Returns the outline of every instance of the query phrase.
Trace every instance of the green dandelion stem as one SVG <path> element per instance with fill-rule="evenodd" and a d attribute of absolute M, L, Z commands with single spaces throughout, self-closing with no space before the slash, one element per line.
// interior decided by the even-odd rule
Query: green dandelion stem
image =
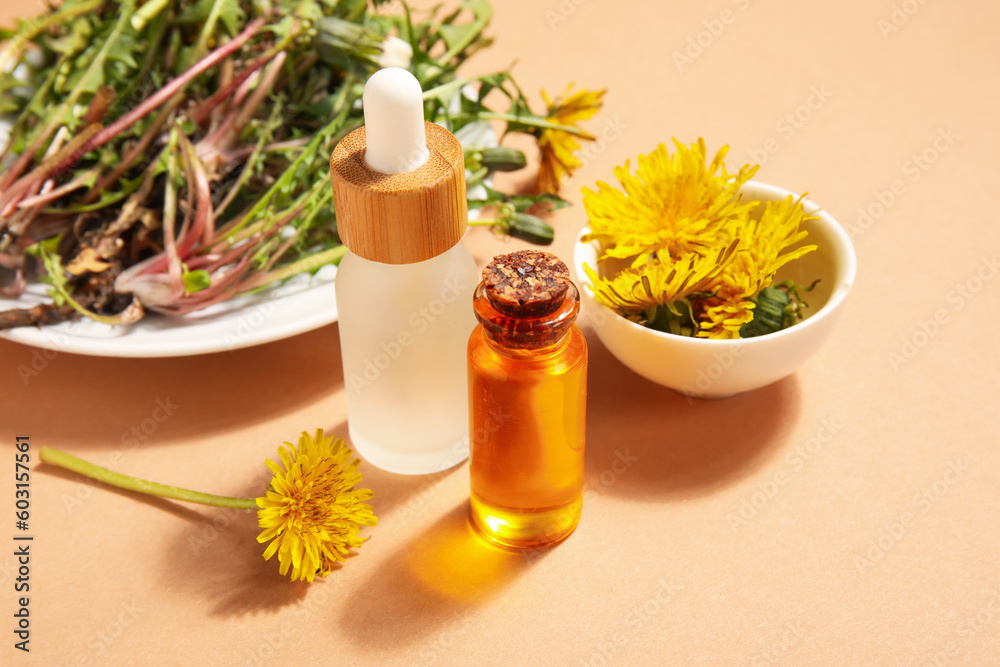
<path fill-rule="evenodd" d="M 119 473 L 83 460 L 56 449 L 44 446 L 40 450 L 40 460 L 118 488 L 166 498 L 225 508 L 250 509 L 257 509 L 256 499 L 229 497 L 203 493 L 140 479 Z"/>
<path fill-rule="evenodd" d="M 470 188 L 481 183 L 485 177 L 489 174 L 489 169 L 484 167 L 478 171 L 470 175 L 466 180 L 466 187 Z"/>
<path fill-rule="evenodd" d="M 244 291 L 250 291 L 307 271 L 315 271 L 328 264 L 339 265 L 347 251 L 347 246 L 341 245 L 308 256 L 274 270 L 259 274 L 255 277 L 247 280 L 244 286 Z"/>
<path fill-rule="evenodd" d="M 480 119 L 494 119 L 547 129 L 557 130 L 585 138 L 594 138 L 591 134 L 577 127 L 555 123 L 536 116 L 529 116 L 529 115 L 484 111 L 479 114 Z"/>

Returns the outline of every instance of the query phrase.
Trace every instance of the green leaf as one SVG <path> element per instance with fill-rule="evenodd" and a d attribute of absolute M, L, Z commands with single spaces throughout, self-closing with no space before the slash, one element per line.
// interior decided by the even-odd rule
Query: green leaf
<path fill-rule="evenodd" d="M 83 51 L 87 46 L 93 31 L 90 21 L 84 18 L 78 18 L 72 24 L 62 37 L 51 37 L 46 40 L 46 45 L 54 52 L 70 56 L 72 56 Z"/>
<path fill-rule="evenodd" d="M 504 194 L 484 184 L 481 184 L 487 195 L 485 199 L 479 200 L 469 200 L 469 208 L 478 208 L 489 205 L 502 203 L 506 201 L 507 196 Z"/>
<path fill-rule="evenodd" d="M 25 83 L 20 81 L 10 74 L 0 74 L 0 113 L 15 113 L 20 112 L 25 102 L 24 98 L 19 89 L 24 87 Z"/>
<path fill-rule="evenodd" d="M 207 19 L 212 10 L 216 0 L 200 0 L 192 5 L 188 5 L 174 20 L 175 23 L 182 24 L 199 23 Z"/>
<path fill-rule="evenodd" d="M 448 49 L 451 49 L 462 42 L 474 38 L 477 31 L 475 24 L 451 25 L 445 24 L 440 26 L 439 31 L 445 42 Z"/>
<path fill-rule="evenodd" d="M 438 66 L 448 66 L 452 59 L 460 54 L 478 39 L 492 18 L 492 7 L 489 0 L 469 0 L 461 5 L 460 9 L 472 10 L 474 17 L 473 23 L 464 25 L 454 25 L 447 19 L 439 28 L 439 34 L 445 42 L 447 47 L 447 52 L 437 59 Z M 456 16 L 457 11 L 449 18 Z"/>
<path fill-rule="evenodd" d="M 189 136 L 193 136 L 197 130 L 197 126 L 194 121 L 186 117 L 184 117 L 178 125 L 180 131 Z"/>
<path fill-rule="evenodd" d="M 62 237 L 53 237 L 36 243 L 26 248 L 25 252 L 34 257 L 43 259 L 49 255 L 56 252 L 60 241 Z"/>
<path fill-rule="evenodd" d="M 290 108 L 293 112 L 308 115 L 315 118 L 322 119 L 330 118 L 335 112 L 335 106 L 336 94 L 330 94 L 308 105 L 290 105 Z"/>
<path fill-rule="evenodd" d="M 331 2 L 331 6 L 335 11 L 336 16 L 356 22 L 360 22 L 367 8 L 367 4 L 366 0 L 338 0 L 335 2 Z"/>
<path fill-rule="evenodd" d="M 40 259 L 47 275 L 41 278 L 42 282 L 51 286 L 47 292 L 54 301 L 56 306 L 64 305 L 71 291 L 67 289 L 67 279 L 58 250 L 62 236 L 60 235 L 37 243 L 25 249 L 28 254 Z"/>
<path fill-rule="evenodd" d="M 138 69 L 139 65 L 135 58 L 135 54 L 141 55 L 142 51 L 142 46 L 130 27 L 125 30 L 123 30 L 119 38 L 112 43 L 107 53 L 107 57 L 109 61 L 116 61 L 124 64 L 131 69 Z"/>
<path fill-rule="evenodd" d="M 240 32 L 246 21 L 246 15 L 240 6 L 239 0 L 223 0 L 223 5 L 219 15 L 219 20 L 222 22 L 230 36 L 235 36 Z"/>
<path fill-rule="evenodd" d="M 193 271 L 189 271 L 184 266 L 183 277 L 183 281 L 186 294 L 196 293 L 205 289 L 211 285 L 211 277 L 207 270 L 201 269 Z"/>
<path fill-rule="evenodd" d="M 134 2 L 124 2 L 114 22 L 110 23 L 106 37 L 102 36 L 95 40 L 91 47 L 73 64 L 75 68 L 67 78 L 64 85 L 72 87 L 71 91 L 62 101 L 56 122 L 74 124 L 73 108 L 82 93 L 95 93 L 105 82 L 104 66 L 109 53 L 116 45 L 129 21 L 134 9 Z M 82 60 L 87 60 L 86 69 L 81 69 Z M 89 55 L 95 48 L 99 49 L 94 54 Z"/>

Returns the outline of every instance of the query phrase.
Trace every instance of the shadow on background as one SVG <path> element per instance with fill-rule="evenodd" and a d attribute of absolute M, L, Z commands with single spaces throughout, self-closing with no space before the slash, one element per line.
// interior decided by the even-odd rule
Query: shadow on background
<path fill-rule="evenodd" d="M 761 389 L 722 399 L 692 399 L 647 380 L 621 364 L 594 335 L 588 337 L 589 352 L 586 486 L 600 493 L 656 499 L 702 494 L 735 482 L 752 473 L 772 456 L 786 438 L 800 406 L 799 384 L 794 375 Z"/>
<path fill-rule="evenodd" d="M 358 452 L 350 438 L 348 431 L 348 421 L 344 419 L 326 431 L 327 435 L 335 435 L 344 439 L 354 452 L 356 458 L 361 458 L 362 462 L 360 470 L 363 476 L 360 487 L 369 489 L 375 494 L 369 502 L 376 517 L 390 516 L 398 507 L 405 506 L 408 513 L 414 513 L 449 480 L 455 475 L 462 475 L 468 480 L 467 458 L 450 468 L 436 473 L 412 475 L 397 474 L 383 470 L 365 461 Z"/>
<path fill-rule="evenodd" d="M 503 590 L 547 551 L 518 553 L 493 546 L 474 531 L 468 519 L 469 505 L 465 501 L 446 514 L 428 529 L 397 550 L 370 579 L 349 594 L 354 601 L 340 619 L 342 630 L 359 647 L 396 647 L 418 643 L 439 635 L 446 626 L 456 623 L 477 606 L 485 603 Z"/>
<path fill-rule="evenodd" d="M 211 615 L 236 616 L 273 613 L 302 601 L 311 585 L 307 582 L 291 582 L 287 575 L 281 575 L 277 554 L 265 562 L 262 555 L 267 545 L 258 543 L 256 538 L 260 531 L 255 510 L 245 510 L 197 506 L 196 510 L 186 510 L 182 516 L 187 520 L 166 554 L 162 568 L 165 590 L 177 591 L 186 596 L 199 596 L 206 599 Z M 272 477 L 266 469 L 263 474 L 246 487 L 240 495 L 246 497 L 257 497 Z"/>
<path fill-rule="evenodd" d="M 68 470 L 48 464 L 41 464 L 37 472 L 72 482 L 86 484 L 102 493 L 116 494 L 129 500 L 166 513 L 179 520 L 182 527 L 169 546 L 159 571 L 163 573 L 163 590 L 180 591 L 185 595 L 205 597 L 212 615 L 231 616 L 273 613 L 301 602 L 309 589 L 308 582 L 291 582 L 286 575 L 280 575 L 280 564 L 276 555 L 266 562 L 262 556 L 267 545 L 255 540 L 260 531 L 256 510 L 223 508 L 195 504 L 129 491 L 88 479 Z M 262 461 L 258 475 L 232 496 L 254 498 L 263 494 L 273 477 Z M 327 435 L 346 433 L 346 421 L 326 430 Z M 276 449 L 267 458 L 280 463 Z M 352 551 L 346 558 L 353 558 L 358 552 Z M 336 577 L 330 577 L 338 585 L 342 585 Z"/>
<path fill-rule="evenodd" d="M 161 444 L 262 422 L 328 397 L 343 386 L 338 326 L 331 325 L 285 340 L 227 352 L 187 357 L 140 359 L 107 358 L 61 353 L 46 361 L 37 374 L 21 376 L 17 368 L 38 365 L 36 348 L 5 342 L 2 349 L 4 378 L 0 383 L 0 421 L 17 431 L 45 437 L 54 445 L 71 442 L 80 446 L 121 448 L 132 427 L 140 428 L 138 442 L 154 441 Z"/>
<path fill-rule="evenodd" d="M 187 596 L 202 596 L 208 600 L 212 614 L 226 616 L 273 612 L 303 600 L 309 586 L 307 582 L 292 582 L 280 573 L 277 555 L 267 562 L 261 557 L 267 545 L 257 543 L 256 537 L 260 531 L 255 510 L 221 508 L 188 503 L 125 490 L 94 482 L 102 493 L 117 494 L 154 509 L 165 512 L 183 521 L 183 527 L 167 550 L 161 568 L 164 591 L 178 591 Z M 256 498 L 272 478 L 266 468 L 261 475 L 235 496 Z M 43 463 L 37 471 L 79 483 L 82 478 L 75 473 Z"/>
<path fill-rule="evenodd" d="M 414 513 L 455 475 L 463 476 L 468 481 L 467 459 L 459 464 L 441 472 L 421 475 L 403 475 L 386 472 L 366 462 L 362 464 L 363 481 L 360 486 L 371 489 L 375 495 L 370 502 L 376 516 L 390 516 L 398 507 L 405 507 L 408 514 Z"/>

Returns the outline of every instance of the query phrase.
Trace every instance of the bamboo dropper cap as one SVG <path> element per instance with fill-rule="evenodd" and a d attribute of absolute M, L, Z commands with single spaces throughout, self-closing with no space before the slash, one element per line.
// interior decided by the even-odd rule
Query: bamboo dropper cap
<path fill-rule="evenodd" d="M 422 121 L 422 102 L 406 101 L 407 109 L 376 109 L 374 103 L 369 104 L 369 88 L 386 69 L 374 74 L 366 86 L 365 106 L 366 126 L 353 131 L 337 145 L 331 158 L 330 168 L 339 235 L 346 246 L 356 255 L 379 263 L 402 264 L 423 261 L 439 255 L 459 243 L 467 227 L 468 218 L 463 148 L 450 132 L 435 124 Z M 386 150 L 384 135 L 368 139 L 367 130 L 402 137 L 399 147 L 401 165 L 414 160 L 414 148 L 424 143 L 419 138 L 420 122 L 425 135 L 427 154 L 426 161 L 415 168 L 395 173 L 384 173 L 369 166 L 364 154 L 377 142 L 381 159 Z M 411 122 L 413 114 L 419 114 L 416 126 Z M 399 91 L 391 88 L 386 94 L 391 97 Z M 387 72 L 398 79 L 400 72 Z M 420 154 L 415 161 L 424 160 Z"/>

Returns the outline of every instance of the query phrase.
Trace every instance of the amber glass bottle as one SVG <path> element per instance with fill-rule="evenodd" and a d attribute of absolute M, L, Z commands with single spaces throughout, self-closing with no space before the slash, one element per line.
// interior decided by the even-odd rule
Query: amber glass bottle
<path fill-rule="evenodd" d="M 499 256 L 483 271 L 483 280 L 474 294 L 474 308 L 479 324 L 471 335 L 468 348 L 470 404 L 471 513 L 473 525 L 488 539 L 511 548 L 536 548 L 552 545 L 566 538 L 575 528 L 581 516 L 584 466 L 587 350 L 583 335 L 574 323 L 579 311 L 579 295 L 564 263 L 551 254 L 529 250 Z"/>

